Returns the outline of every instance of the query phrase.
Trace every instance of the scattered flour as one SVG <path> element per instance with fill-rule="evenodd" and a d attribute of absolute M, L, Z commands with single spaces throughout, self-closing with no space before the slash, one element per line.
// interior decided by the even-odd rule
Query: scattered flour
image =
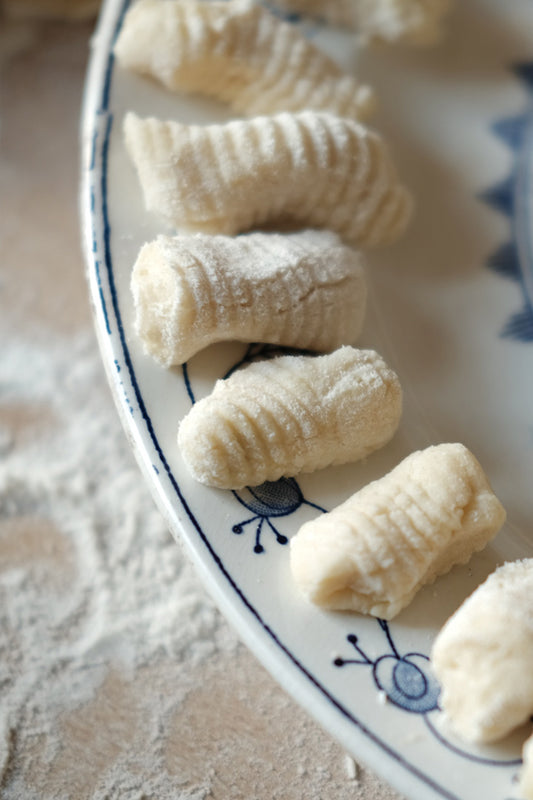
<path fill-rule="evenodd" d="M 358 775 L 358 766 L 354 759 L 348 754 L 345 757 L 345 769 L 348 779 L 357 783 Z"/>
<path fill-rule="evenodd" d="M 355 793 L 366 800 L 393 800 L 397 795 L 351 761 L 349 773 L 342 749 L 285 695 L 240 644 L 204 592 L 180 547 L 174 542 L 146 490 L 112 405 L 91 333 L 69 341 L 36 335 L 26 340 L 5 335 L 0 371 L 0 793 L 2 800 L 120 800 L 266 800 L 350 800 Z"/>
<path fill-rule="evenodd" d="M 0 545 L 0 761 L 0 776 L 8 767 L 13 736 L 46 737 L 46 758 L 54 757 L 53 720 L 69 709 L 91 701 L 110 669 L 130 678 L 157 659 L 193 668 L 217 649 L 230 650 L 237 642 L 200 586 L 180 548 L 175 544 L 146 490 L 110 402 L 92 339 L 86 336 L 66 345 L 38 338 L 12 343 L 4 350 L 0 367 Z M 21 797 L 19 783 L 7 781 L 2 798 Z"/>

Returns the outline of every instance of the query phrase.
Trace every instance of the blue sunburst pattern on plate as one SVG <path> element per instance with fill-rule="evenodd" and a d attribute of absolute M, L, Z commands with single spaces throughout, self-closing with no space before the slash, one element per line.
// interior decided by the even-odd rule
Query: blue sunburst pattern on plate
<path fill-rule="evenodd" d="M 517 767 L 522 761 L 518 758 L 495 758 L 468 751 L 465 746 L 459 745 L 449 740 L 436 724 L 434 717 L 442 711 L 439 705 L 440 687 L 432 672 L 429 657 L 424 653 L 413 651 L 402 653 L 396 644 L 389 623 L 382 619 L 376 619 L 377 623 L 384 634 L 384 650 L 377 658 L 371 658 L 360 643 L 360 638 L 352 632 L 345 637 L 352 651 L 349 655 L 336 656 L 332 664 L 338 668 L 354 665 L 361 665 L 370 668 L 376 689 L 385 702 L 392 704 L 399 710 L 422 716 L 429 731 L 442 745 L 455 754 L 471 761 L 489 766 L 502 767 Z"/>
<path fill-rule="evenodd" d="M 483 193 L 482 197 L 490 205 L 509 218 L 511 238 L 492 254 L 487 265 L 497 273 L 516 282 L 520 286 L 523 297 L 523 307 L 509 318 L 502 331 L 502 336 L 523 342 L 533 341 L 533 174 L 533 62 L 517 65 L 513 70 L 528 90 L 528 102 L 526 108 L 518 114 L 498 120 L 493 127 L 494 132 L 510 150 L 513 156 L 512 170 L 505 179 Z"/>
<path fill-rule="evenodd" d="M 304 505 L 323 513 L 327 510 L 305 498 L 300 485 L 294 477 L 283 477 L 275 481 L 267 481 L 260 485 L 232 491 L 233 496 L 248 510 L 252 512 L 252 516 L 241 519 L 230 528 L 234 534 L 241 535 L 248 530 L 254 530 L 253 549 L 254 554 L 261 554 L 265 552 L 265 546 L 262 541 L 264 532 L 270 532 L 278 544 L 283 545 L 288 544 L 289 539 L 273 521 L 293 514 Z M 284 354 L 305 354 L 307 351 L 261 343 L 251 343 L 247 347 L 242 357 L 238 359 L 221 378 L 226 380 L 238 369 L 257 360 L 265 360 Z M 181 368 L 188 395 L 192 403 L 196 402 L 195 392 L 190 378 L 187 363 Z"/>

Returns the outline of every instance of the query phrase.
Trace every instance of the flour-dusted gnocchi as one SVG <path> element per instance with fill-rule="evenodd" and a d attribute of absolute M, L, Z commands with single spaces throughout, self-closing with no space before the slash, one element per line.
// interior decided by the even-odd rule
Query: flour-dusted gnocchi
<path fill-rule="evenodd" d="M 361 459 L 390 440 L 397 428 L 401 416 L 402 394 L 397 376 L 374 351 L 343 347 L 326 356 L 283 356 L 267 361 L 254 363 L 215 384 L 212 394 L 195 404 L 179 426 L 178 444 L 184 460 L 193 477 L 202 483 L 220 488 L 237 489 L 328 466 Z"/>
<path fill-rule="evenodd" d="M 434 672 L 442 687 L 440 704 L 450 723 L 461 737 L 471 742 L 490 742 L 501 738 L 528 719 L 533 711 L 533 558 L 506 563 L 487 578 L 448 620 L 436 638 L 432 651 L 432 660 Z"/>
<path fill-rule="evenodd" d="M 249 0 L 212 0 L 206 3 L 195 0 L 141 0 L 128 11 L 114 50 L 118 61 L 123 67 L 154 78 L 172 90 L 201 93 L 225 101 L 237 111 L 249 116 L 307 109 L 325 110 L 339 115 L 359 119 L 367 118 L 375 106 L 372 90 L 344 72 L 301 33 L 296 26 L 282 21 L 263 7 Z"/>
<path fill-rule="evenodd" d="M 519 797 L 523 800 L 533 800 L 533 734 L 525 741 L 522 751 L 523 764 L 520 773 L 518 792 Z"/>
<path fill-rule="evenodd" d="M 505 511 L 492 491 L 481 467 L 473 455 L 462 444 L 441 444 L 411 454 L 387 475 L 369 484 L 332 511 L 303 525 L 291 542 L 291 568 L 295 583 L 309 600 L 328 609 L 353 610 L 390 620 L 409 604 L 419 589 L 457 564 L 465 563 L 475 551 L 482 549 L 501 527 L 505 518 Z"/>
<path fill-rule="evenodd" d="M 403 42 L 415 45 L 427 45 L 435 43 L 442 35 L 442 23 L 451 5 L 451 0 L 274 0 L 275 6 L 308 14 L 312 16 L 322 18 L 333 24 L 349 27 L 370 38 L 391 42 Z"/>
<path fill-rule="evenodd" d="M 143 246 L 133 270 L 131 284 L 136 310 L 136 329 L 149 353 L 165 366 L 182 363 L 209 344 L 224 340 L 257 341 L 322 351 L 334 350 L 343 344 L 353 344 L 362 329 L 366 304 L 366 284 L 360 255 L 331 232 L 310 230 L 287 235 L 254 233 L 237 237 L 213 236 L 200 234 L 160 238 Z"/>
<path fill-rule="evenodd" d="M 412 202 L 410 193 L 401 185 L 381 137 L 354 121 L 319 112 L 305 111 L 204 126 L 165 122 L 153 118 L 143 119 L 130 112 L 124 122 L 126 145 L 138 172 L 147 208 L 183 231 L 234 234 L 263 224 L 290 220 L 301 225 L 331 228 L 351 243 L 369 246 L 392 241 L 402 233 L 410 217 Z"/>

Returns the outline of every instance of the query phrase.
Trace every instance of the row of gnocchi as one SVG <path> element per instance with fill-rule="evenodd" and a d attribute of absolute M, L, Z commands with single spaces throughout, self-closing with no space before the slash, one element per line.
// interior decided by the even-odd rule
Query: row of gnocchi
<path fill-rule="evenodd" d="M 128 13 L 114 51 L 120 66 L 157 80 L 171 90 L 203 93 L 228 103 L 242 117 L 220 125 L 190 125 L 127 114 L 124 125 L 126 146 L 138 172 L 147 209 L 185 234 L 161 237 L 143 246 L 131 275 L 137 330 L 147 351 L 164 366 L 181 364 L 211 343 L 227 340 L 258 341 L 327 353 L 321 356 L 285 356 L 251 365 L 216 383 L 212 394 L 195 404 L 180 424 L 177 443 L 192 477 L 209 486 L 235 489 L 362 458 L 391 440 L 401 420 L 402 394 L 398 378 L 377 353 L 353 348 L 365 320 L 366 288 L 360 249 L 394 241 L 404 231 L 411 213 L 411 195 L 401 184 L 382 137 L 362 124 L 375 107 L 373 91 L 340 69 L 294 28 L 250 0 L 179 1 L 139 0 Z M 505 513 L 475 457 L 461 444 L 441 444 L 410 455 L 386 476 L 365 487 L 333 511 L 304 525 L 290 543 L 293 579 L 309 600 L 329 609 L 347 609 L 390 619 L 408 604 L 420 588 L 485 546 L 503 526 Z M 533 624 L 525 627 L 516 610 L 533 587 L 533 560 L 502 566 L 452 617 L 437 638 L 431 659 L 443 687 L 441 705 L 460 735 L 472 741 L 493 741 L 524 721 L 533 710 L 533 685 L 528 682 L 529 647 L 533 648 Z M 434 39 L 449 0 L 334 0 L 276 0 L 281 7 L 310 12 L 358 29 L 367 37 L 423 43 Z M 294 232 L 250 232 L 264 225 L 283 227 L 287 221 L 305 229 Z M 520 786 L 525 798 L 533 798 L 533 780 L 526 765 Z M 498 629 L 505 630 L 506 654 L 498 650 Z M 478 658 L 485 665 L 482 673 L 472 668 Z"/>

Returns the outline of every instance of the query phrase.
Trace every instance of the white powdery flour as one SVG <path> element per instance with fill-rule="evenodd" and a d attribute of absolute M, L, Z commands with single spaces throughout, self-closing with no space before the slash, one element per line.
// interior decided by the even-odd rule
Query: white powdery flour
<path fill-rule="evenodd" d="M 146 489 L 117 419 L 91 333 L 69 342 L 40 334 L 22 340 L 6 334 L 0 364 L 0 797 L 4 800 L 295 800 L 355 800 L 392 800 L 397 796 L 364 771 L 346 772 L 344 752 L 293 704 L 239 644 L 200 585 L 180 547 L 171 538 Z"/>
<path fill-rule="evenodd" d="M 162 661 L 191 670 L 217 648 L 231 649 L 236 641 L 200 586 L 186 558 L 168 532 L 143 483 L 113 409 L 91 336 L 84 336 L 71 343 L 48 341 L 36 336 L 29 341 L 6 345 L 0 363 L 0 762 L 0 793 L 4 799 L 32 797 L 22 775 L 10 774 L 13 750 L 27 747 L 26 736 L 42 743 L 42 759 L 51 763 L 56 755 L 58 720 L 66 713 L 90 700 L 111 669 L 130 679 L 147 665 Z M 179 699 L 170 689 L 167 700 L 159 703 L 158 713 Z M 145 753 L 153 762 L 154 751 Z"/>

